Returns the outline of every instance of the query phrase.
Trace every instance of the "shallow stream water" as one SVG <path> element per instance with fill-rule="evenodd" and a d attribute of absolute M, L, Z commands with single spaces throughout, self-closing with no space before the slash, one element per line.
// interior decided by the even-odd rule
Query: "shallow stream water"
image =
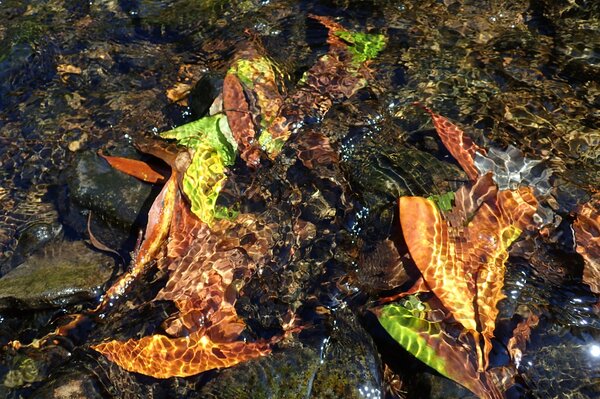
<path fill-rule="evenodd" d="M 269 338 L 281 332 L 277 321 L 291 307 L 317 326 L 324 318 L 322 309 L 339 311 L 342 328 L 356 332 L 338 339 L 363 341 L 348 363 L 370 352 L 372 336 L 384 364 L 368 364 L 375 372 L 356 375 L 356 397 L 442 397 L 456 389 L 456 398 L 471 394 L 448 383 L 390 341 L 365 309 L 385 284 L 355 269 L 360 251 L 369 251 L 379 242 L 398 234 L 396 200 L 400 195 L 432 195 L 455 189 L 466 180 L 439 140 L 427 115 L 411 104 L 419 102 L 461 125 L 480 145 L 515 146 L 529 159 L 540 159 L 552 173 L 552 209 L 559 218 L 550 236 L 531 240 L 511 250 L 491 361 L 497 366 L 509 362 L 505 348 L 515 326 L 533 312 L 541 318 L 520 361 L 515 385 L 505 394 L 509 397 L 592 398 L 600 396 L 600 310 L 598 298 L 582 281 L 583 259 L 576 253 L 571 225 L 578 206 L 590 200 L 600 187 L 600 2 L 591 0 L 469 1 L 320 1 L 218 0 L 124 1 L 0 0 L 0 277 L 34 255 L 58 256 L 71 250 L 49 251 L 46 246 L 86 239 L 85 208 L 72 210 L 72 170 L 84 154 L 106 149 L 137 156 L 130 144 L 201 117 L 205 100 L 194 86 L 203 76 L 223 76 L 239 51 L 255 40 L 295 83 L 327 50 L 326 29 L 308 15 L 328 16 L 349 29 L 386 34 L 387 46 L 369 66 L 372 76 L 368 86 L 330 110 L 322 120 L 308 121 L 304 132 L 317 132 L 328 138 L 340 161 L 319 176 L 294 167 L 255 178 L 265 191 L 288 193 L 286 184 L 301 192 L 302 210 L 322 234 L 306 253 L 305 263 L 265 272 L 259 281 L 251 281 L 237 311 L 249 320 L 253 336 Z M 38 367 L 33 377 L 6 384 L 9 370 L 26 369 L 26 355 L 4 352 L 0 357 L 0 397 L 70 397 L 56 394 L 60 378 L 78 382 L 95 397 L 239 397 L 224 388 L 236 374 L 209 372 L 198 377 L 158 382 L 119 370 L 86 347 L 88 338 L 99 339 L 104 333 L 128 337 L 128 330 L 153 330 L 171 311 L 168 303 L 136 308 L 154 295 L 165 277 L 157 273 L 120 310 L 119 326 L 84 326 L 54 354 L 37 353 L 47 368 Z M 0 310 L 0 347 L 15 339 L 27 342 L 49 331 L 48 321 L 95 304 L 89 297 L 67 306 L 34 311 Z M 119 251 L 127 263 L 145 221 L 142 214 L 127 222 L 100 215 L 96 228 L 103 240 Z M 293 227 L 288 216 L 296 211 L 295 197 L 279 201 L 271 216 L 283 238 Z M 287 361 L 303 364 L 304 351 L 276 355 L 272 363 L 260 365 L 276 374 Z M 320 330 L 302 338 L 326 347 L 330 335 Z M 380 387 L 358 387 L 361 375 L 382 383 Z M 332 358 L 331 367 L 338 371 L 340 360 L 326 350 L 320 360 Z M 146 188 L 141 203 L 157 193 L 156 189 Z M 250 186 L 248 174 L 239 176 L 240 187 Z M 351 308 L 359 317 L 345 317 L 346 308 Z M 266 397 L 292 395 L 273 390 Z M 122 271 L 116 261 L 112 277 Z M 85 380 L 75 372 L 88 369 Z M 274 383 L 262 374 L 265 387 Z"/>

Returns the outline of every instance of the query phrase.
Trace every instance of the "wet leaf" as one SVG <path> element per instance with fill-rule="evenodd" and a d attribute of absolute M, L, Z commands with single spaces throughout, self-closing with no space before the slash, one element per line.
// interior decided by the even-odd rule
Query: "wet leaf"
<path fill-rule="evenodd" d="M 530 338 L 531 332 L 539 323 L 539 316 L 533 313 L 531 313 L 526 319 L 518 323 L 513 332 L 513 336 L 508 340 L 507 347 L 508 351 L 516 367 L 519 368 L 523 353 Z"/>
<path fill-rule="evenodd" d="M 537 203 L 529 187 L 513 191 L 501 191 L 496 196 L 481 204 L 471 219 L 462 223 L 462 227 L 451 227 L 442 216 L 434 202 L 421 197 L 401 197 L 400 202 L 400 219 L 404 237 L 411 255 L 422 274 L 426 283 L 458 322 L 478 340 L 480 333 L 484 341 L 484 350 L 480 358 L 480 366 L 486 368 L 498 311 L 495 304 L 504 297 L 501 291 L 503 285 L 505 268 L 504 264 L 508 257 L 508 248 L 512 242 L 518 238 L 522 230 L 533 226 L 533 217 L 537 208 Z"/>
<path fill-rule="evenodd" d="M 177 204 L 181 202 L 177 181 L 178 179 L 177 173 L 173 171 L 170 178 L 163 187 L 161 191 L 154 201 L 148 215 L 148 222 L 143 240 L 140 247 L 136 251 L 132 267 L 129 272 L 121 276 L 106 292 L 101 302 L 94 312 L 104 311 L 111 304 L 113 300 L 124 294 L 129 288 L 132 282 L 146 270 L 146 266 L 154 259 L 167 238 Z"/>
<path fill-rule="evenodd" d="M 483 154 L 487 153 L 484 149 L 475 144 L 471 138 L 464 134 L 464 132 L 457 126 L 444 117 L 435 113 L 429 108 L 417 103 L 418 105 L 430 114 L 437 132 L 444 145 L 464 170 L 472 181 L 477 180 L 479 173 L 474 163 L 476 154 L 478 153 Z"/>
<path fill-rule="evenodd" d="M 442 212 L 450 211 L 452 208 L 452 204 L 454 200 L 455 196 L 454 192 L 448 192 L 443 194 L 437 195 L 432 195 L 426 199 L 433 201 L 438 207 Z"/>
<path fill-rule="evenodd" d="M 270 228 L 250 215 L 241 215 L 235 223 L 225 220 L 216 221 L 211 228 L 192 213 L 184 202 L 180 201 L 175 208 L 167 246 L 167 255 L 163 261 L 170 273 L 168 282 L 155 299 L 173 301 L 180 312 L 165 322 L 165 331 L 168 335 L 156 334 L 138 339 L 131 339 L 123 342 L 114 340 L 96 345 L 93 348 L 127 370 L 161 378 L 194 375 L 211 369 L 229 367 L 241 362 L 270 353 L 270 345 L 278 340 L 249 342 L 237 340 L 246 325 L 237 315 L 235 308 L 236 292 L 240 282 L 233 279 L 247 280 L 260 263 L 267 259 L 268 249 L 272 244 L 272 232 Z M 253 235 L 255 240 L 247 240 L 248 235 Z M 236 289 L 231 288 L 237 283 Z"/>
<path fill-rule="evenodd" d="M 576 243 L 576 250 L 584 259 L 583 281 L 587 284 L 594 293 L 600 294 L 600 213 L 598 207 L 598 203 L 593 200 L 579 207 L 579 209 L 576 220 L 573 225 Z"/>
<path fill-rule="evenodd" d="M 225 171 L 227 166 L 231 165 L 235 162 L 237 146 L 225 115 L 219 114 L 212 116 L 208 116 L 161 134 L 162 138 L 175 139 L 180 143 L 192 149 L 193 155 L 190 164 L 184 174 L 182 181 L 183 190 L 190 202 L 192 211 L 203 221 L 209 224 L 216 218 L 226 218 L 235 217 L 236 213 L 216 205 L 219 193 L 226 179 Z"/>
<path fill-rule="evenodd" d="M 362 63 L 375 58 L 383 49 L 386 45 L 386 37 L 381 34 L 371 34 L 360 32 L 339 31 L 334 31 L 334 34 L 350 44 L 349 49 L 354 57 L 353 59 L 355 63 Z"/>
<path fill-rule="evenodd" d="M 257 154 L 257 149 L 255 145 L 255 133 L 254 125 L 247 100 L 240 80 L 234 73 L 228 73 L 224 79 L 223 88 L 223 104 L 230 128 L 240 150 L 240 156 L 246 161 L 249 166 L 256 166 L 259 162 L 259 154 Z"/>
<path fill-rule="evenodd" d="M 189 336 L 180 338 L 171 338 L 164 335 L 155 335 L 144 337 L 138 340 L 133 339 L 123 342 L 111 341 L 93 346 L 93 349 L 103 354 L 109 359 L 128 371 L 140 373 L 157 378 L 184 377 L 195 375 L 208 370 L 219 368 L 230 367 L 241 362 L 254 358 L 270 354 L 270 342 L 247 343 L 243 341 L 223 342 L 214 342 L 208 337 L 199 333 L 194 333 Z"/>
<path fill-rule="evenodd" d="M 137 178 L 145 182 L 154 183 L 162 182 L 164 180 L 164 176 L 154 170 L 145 162 L 121 157 L 111 156 L 104 155 L 101 150 L 97 153 L 111 165 L 111 167 L 121 172 Z"/>
<path fill-rule="evenodd" d="M 228 124 L 226 116 L 220 114 L 218 115 L 204 117 L 200 119 L 178 127 L 160 134 L 161 138 L 177 140 L 179 144 L 191 149 L 195 149 L 202 145 L 208 145 L 219 153 L 225 164 L 230 165 L 235 161 L 237 147 L 237 143 L 233 136 Z"/>
<path fill-rule="evenodd" d="M 481 398 L 502 398 L 500 392 L 486 373 L 477 372 L 477 362 L 467 345 L 455 338 L 450 336 L 445 332 L 441 322 L 430 320 L 431 308 L 426 304 L 418 300 L 417 296 L 411 296 L 399 303 L 386 305 L 376 311 L 380 323 L 390 335 L 396 341 L 417 358 L 443 375 L 463 385 Z"/>
<path fill-rule="evenodd" d="M 183 190 L 190 202 L 192 212 L 197 215 L 200 219 L 206 223 L 211 224 L 216 217 L 221 215 L 216 212 L 216 201 L 226 179 L 225 171 L 226 163 L 222 157 L 220 152 L 215 149 L 208 143 L 201 143 L 195 150 L 191 163 L 185 173 L 182 182 L 182 186 Z"/>

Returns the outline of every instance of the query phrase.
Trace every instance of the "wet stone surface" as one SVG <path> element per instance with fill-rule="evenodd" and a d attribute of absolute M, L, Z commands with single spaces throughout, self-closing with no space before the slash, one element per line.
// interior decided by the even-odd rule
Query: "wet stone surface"
<path fill-rule="evenodd" d="M 102 287 L 108 280 L 113 272 L 114 261 L 111 257 L 95 251 L 81 242 L 64 242 L 45 247 L 41 252 L 30 257 L 22 264 L 4 276 L 0 280 L 0 309 L 21 310 L 42 309 L 50 307 L 62 307 L 97 297 Z"/>

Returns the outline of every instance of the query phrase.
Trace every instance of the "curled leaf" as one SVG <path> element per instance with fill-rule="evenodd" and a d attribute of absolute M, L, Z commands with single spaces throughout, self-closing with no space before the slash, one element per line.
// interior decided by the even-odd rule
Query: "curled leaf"
<path fill-rule="evenodd" d="M 463 222 L 460 227 L 450 227 L 433 202 L 424 198 L 416 197 L 401 197 L 400 202 L 400 219 L 404 237 L 411 255 L 422 274 L 425 281 L 444 306 L 463 327 L 477 338 L 481 334 L 484 340 L 484 350 L 480 360 L 482 369 L 486 367 L 498 311 L 496 307 L 498 301 L 503 298 L 501 290 L 503 285 L 505 269 L 504 264 L 508 257 L 508 248 L 519 236 L 522 230 L 534 227 L 533 217 L 537 208 L 537 202 L 530 188 L 523 188 L 513 191 L 501 191 L 496 196 L 481 204 L 470 220 Z"/>
<path fill-rule="evenodd" d="M 226 116 L 219 114 L 217 115 L 207 116 L 200 119 L 178 127 L 160 134 L 161 138 L 177 140 L 179 144 L 191 149 L 194 149 L 202 145 L 208 145 L 218 152 L 221 157 L 227 165 L 231 165 L 235 160 L 237 148 L 237 143 L 229 127 Z"/>
<path fill-rule="evenodd" d="M 513 332 L 513 336 L 508 340 L 507 347 L 508 351 L 516 367 L 518 368 L 522 359 L 522 355 L 530 338 L 531 332 L 539 323 L 539 316 L 533 313 L 531 313 L 526 319 L 518 323 Z"/>

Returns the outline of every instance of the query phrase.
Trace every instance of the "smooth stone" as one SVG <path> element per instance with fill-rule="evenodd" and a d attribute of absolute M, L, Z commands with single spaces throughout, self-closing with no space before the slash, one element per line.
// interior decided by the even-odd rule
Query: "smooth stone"
<path fill-rule="evenodd" d="M 69 174 L 68 184 L 71 198 L 80 206 L 91 210 L 103 218 L 116 223 L 127 229 L 135 224 L 141 226 L 145 225 L 146 218 L 153 186 L 112 168 L 104 159 L 92 152 L 84 152 L 80 157 Z"/>
<path fill-rule="evenodd" d="M 88 248 L 82 241 L 58 243 L 47 247 L 41 253 L 37 253 L 30 257 L 22 264 L 4 276 L 0 280 L 0 310 L 11 309 L 40 309 L 64 306 L 97 297 L 100 293 L 102 285 L 106 283 L 112 274 L 114 261 L 111 257 Z"/>

